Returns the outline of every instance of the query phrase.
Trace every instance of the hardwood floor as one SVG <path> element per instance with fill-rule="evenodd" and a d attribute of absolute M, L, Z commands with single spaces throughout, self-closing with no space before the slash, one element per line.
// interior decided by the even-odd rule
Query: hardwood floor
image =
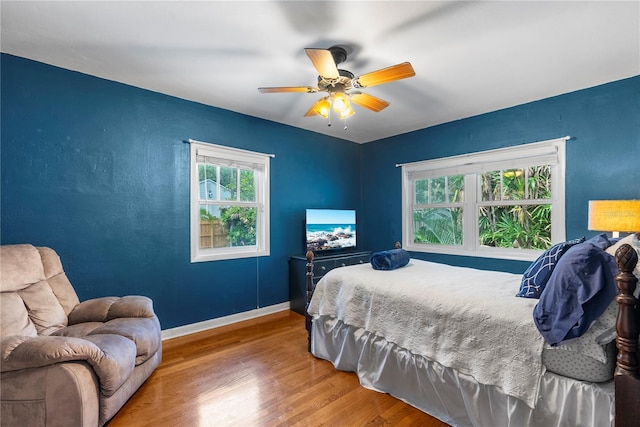
<path fill-rule="evenodd" d="M 163 361 L 155 372 L 109 423 L 108 427 L 165 426 L 187 426 L 192 427 L 221 426 L 407 426 L 444 427 L 448 425 L 390 396 L 360 387 L 356 374 L 337 371 L 330 362 L 318 359 L 308 353 L 304 317 L 290 310 L 220 328 L 163 341 Z"/>

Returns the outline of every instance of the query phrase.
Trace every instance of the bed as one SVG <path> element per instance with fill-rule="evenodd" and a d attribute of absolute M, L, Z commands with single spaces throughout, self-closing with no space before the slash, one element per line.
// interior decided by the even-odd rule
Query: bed
<path fill-rule="evenodd" d="M 451 266 L 413 259 L 401 268 L 380 271 L 367 264 L 344 267 L 330 271 L 314 287 L 313 274 L 313 253 L 307 253 L 308 308 L 307 319 L 311 351 L 316 357 L 330 361 L 339 370 L 356 372 L 363 387 L 390 394 L 453 426 L 640 426 L 640 380 L 638 376 L 638 314 L 636 285 L 640 272 L 638 235 L 630 235 L 605 249 L 619 271 L 615 277 L 614 294 L 595 320 L 588 319 L 588 326 L 578 336 L 550 345 L 534 318 L 543 299 L 514 297 L 522 290 L 524 275 Z M 561 261 L 571 257 L 563 254 Z M 582 321 L 573 324 L 574 330 Z"/>

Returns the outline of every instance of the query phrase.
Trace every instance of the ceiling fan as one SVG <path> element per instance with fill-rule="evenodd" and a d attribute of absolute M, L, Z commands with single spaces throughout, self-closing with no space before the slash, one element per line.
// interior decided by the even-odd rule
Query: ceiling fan
<path fill-rule="evenodd" d="M 320 92 L 327 92 L 327 96 L 320 99 L 306 112 L 305 117 L 319 115 L 325 118 L 329 118 L 329 126 L 331 126 L 330 118 L 331 110 L 337 113 L 340 118 L 345 119 L 354 114 L 351 103 L 378 112 L 389 106 L 389 102 L 368 94 L 352 89 L 358 89 L 387 83 L 414 76 L 415 72 L 409 61 L 355 77 L 350 71 L 338 69 L 337 65 L 345 61 L 347 57 L 347 50 L 341 46 L 333 46 L 327 49 L 308 48 L 304 49 L 319 74 L 316 86 L 262 87 L 258 88 L 260 93 L 297 92 L 313 93 Z"/>

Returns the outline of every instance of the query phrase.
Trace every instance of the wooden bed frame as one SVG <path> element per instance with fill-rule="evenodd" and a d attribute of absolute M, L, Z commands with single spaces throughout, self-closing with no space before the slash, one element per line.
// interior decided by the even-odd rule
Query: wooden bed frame
<path fill-rule="evenodd" d="M 635 250 L 630 246 L 625 244 L 620 247 L 615 254 L 615 258 L 619 273 L 615 278 L 619 292 L 616 297 L 619 307 L 616 323 L 617 336 L 616 341 L 618 352 L 616 366 L 614 373 L 615 391 L 615 427 L 640 426 L 640 378 L 639 361 L 640 307 L 637 300 L 633 294 L 638 280 L 632 273 L 638 261 L 638 256 Z M 307 261 L 307 303 L 305 308 L 306 328 L 308 332 L 308 350 L 311 351 L 311 341 L 312 319 L 307 310 L 315 289 L 313 281 L 313 263 L 314 255 L 312 251 L 308 251 L 306 255 Z M 395 247 L 399 248 L 400 244 L 396 243 Z M 637 236 L 640 240 L 640 232 Z"/>
<path fill-rule="evenodd" d="M 616 322 L 617 335 L 616 342 L 618 353 L 616 367 L 614 372 L 615 390 L 615 401 L 616 427 L 640 426 L 640 375 L 638 363 L 638 351 L 640 326 L 640 310 L 638 306 L 638 301 L 633 294 L 638 280 L 632 273 L 638 261 L 638 255 L 631 246 L 624 244 L 616 251 L 615 258 L 620 272 L 615 278 L 619 292 L 616 299 L 619 304 L 619 310 Z M 640 232 L 637 236 L 640 240 Z"/>

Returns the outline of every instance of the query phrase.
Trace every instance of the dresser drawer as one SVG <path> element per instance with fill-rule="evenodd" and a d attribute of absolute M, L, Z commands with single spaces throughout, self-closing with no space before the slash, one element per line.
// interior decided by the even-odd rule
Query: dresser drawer
<path fill-rule="evenodd" d="M 371 262 L 370 261 L 370 254 L 362 254 L 364 255 L 359 255 L 341 259 L 340 260 L 336 260 L 336 267 L 341 267 L 351 265 L 363 264 Z"/>
<path fill-rule="evenodd" d="M 314 284 L 318 282 L 323 276 L 333 269 L 348 266 L 362 264 L 371 262 L 369 253 L 364 255 L 357 255 L 339 258 L 314 261 Z"/>
<path fill-rule="evenodd" d="M 337 267 L 337 260 L 333 259 L 329 259 L 325 260 L 319 259 L 321 260 L 314 260 L 313 263 L 314 266 L 313 271 L 314 275 L 314 279 L 320 278 L 333 269 Z"/>

